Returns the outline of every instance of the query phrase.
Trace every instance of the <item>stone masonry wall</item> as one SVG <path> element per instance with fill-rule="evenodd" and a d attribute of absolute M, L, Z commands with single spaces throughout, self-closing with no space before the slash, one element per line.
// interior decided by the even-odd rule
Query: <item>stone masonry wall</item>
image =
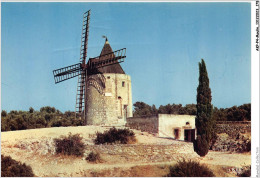
<path fill-rule="evenodd" d="M 154 162 L 163 161 L 175 161 L 182 158 L 184 155 L 189 158 L 196 157 L 196 153 L 194 153 L 192 145 L 192 144 L 187 143 L 185 146 L 181 145 L 127 145 L 122 144 L 112 145 L 87 145 L 85 154 L 87 155 L 88 154 L 92 151 L 97 152 L 101 154 L 105 154 L 122 156 L 124 157 L 131 158 L 132 161 L 140 161 L 140 159 L 144 161 Z M 180 154 L 180 152 L 186 153 L 184 154 Z"/>
<path fill-rule="evenodd" d="M 217 123 L 217 127 L 216 129 L 218 134 L 223 133 L 225 133 L 229 135 L 230 137 L 235 138 L 236 138 L 238 134 L 252 133 L 251 132 L 251 122 L 219 122 Z"/>
<path fill-rule="evenodd" d="M 88 83 L 86 95 L 86 125 L 114 125 L 119 124 L 124 125 L 126 121 L 126 117 L 132 117 L 132 98 L 131 83 L 131 79 L 129 75 L 123 74 L 99 74 L 95 75 L 88 76 Z"/>
<path fill-rule="evenodd" d="M 130 129 L 135 129 L 140 130 L 144 132 L 154 133 L 157 134 L 158 132 L 158 116 L 156 115 L 152 116 L 136 117 L 127 118 L 127 121 L 126 126 L 132 128 Z"/>
<path fill-rule="evenodd" d="M 103 76 L 97 75 L 93 75 L 88 77 L 86 96 L 86 104 L 87 108 L 86 112 L 86 125 L 92 125 L 105 124 L 106 114 L 105 107 L 104 109 L 105 101 L 103 96 L 104 94 L 104 90 L 105 88 L 104 83 L 106 82 L 99 82 L 101 81 Z"/>

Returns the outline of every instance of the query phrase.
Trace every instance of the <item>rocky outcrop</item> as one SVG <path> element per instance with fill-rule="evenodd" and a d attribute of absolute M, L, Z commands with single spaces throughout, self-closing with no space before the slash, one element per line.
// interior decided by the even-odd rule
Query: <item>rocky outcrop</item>
<path fill-rule="evenodd" d="M 226 152 L 224 151 L 237 152 L 246 152 L 251 151 L 251 122 L 231 122 L 227 121 L 225 122 L 219 122 L 217 125 L 216 129 L 217 135 L 217 139 L 213 146 L 210 148 L 214 151 L 221 151 Z"/>
<path fill-rule="evenodd" d="M 217 139 L 215 143 L 212 147 L 212 150 L 215 151 L 222 151 L 239 152 L 246 152 L 251 151 L 251 139 L 242 135 L 239 135 L 235 138 L 233 138 L 226 134 L 219 134 Z"/>
<path fill-rule="evenodd" d="M 20 149 L 27 150 L 29 152 L 34 152 L 43 155 L 50 154 L 54 155 L 55 153 L 55 146 L 54 142 L 52 138 L 42 138 L 41 141 L 37 140 L 24 140 L 18 141 L 18 143 L 13 146 Z"/>

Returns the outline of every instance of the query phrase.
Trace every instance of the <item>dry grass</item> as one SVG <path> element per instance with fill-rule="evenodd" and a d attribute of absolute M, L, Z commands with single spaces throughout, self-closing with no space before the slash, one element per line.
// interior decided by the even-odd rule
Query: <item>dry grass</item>
<path fill-rule="evenodd" d="M 85 175 L 89 175 L 93 177 L 163 177 L 169 173 L 169 167 L 166 165 L 146 165 L 144 166 L 135 166 L 128 168 L 116 168 L 100 170 L 93 170 L 88 173 L 85 173 Z"/>

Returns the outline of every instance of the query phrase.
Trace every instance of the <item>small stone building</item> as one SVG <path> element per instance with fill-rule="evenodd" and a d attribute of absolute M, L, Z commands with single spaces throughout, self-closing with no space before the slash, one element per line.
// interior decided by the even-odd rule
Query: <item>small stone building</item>
<path fill-rule="evenodd" d="M 86 98 L 86 125 L 125 125 L 127 117 L 132 117 L 132 98 L 131 79 L 129 75 L 126 75 L 120 64 L 111 65 L 104 67 L 87 71 L 88 73 L 87 83 Z M 106 39 L 105 43 L 101 52 L 100 56 L 107 54 L 114 52 L 113 51 L 107 39 Z M 102 60 L 102 57 L 99 59 Z"/>
<path fill-rule="evenodd" d="M 157 115 L 151 116 L 137 117 L 127 118 L 127 122 L 126 126 L 131 128 L 133 129 L 137 129 L 143 131 L 150 132 L 148 133 L 153 133 L 160 137 L 173 138 L 177 140 L 189 141 L 193 141 L 194 140 L 196 135 L 195 120 L 195 116 L 193 115 L 185 115 L 163 114 L 159 114 Z"/>

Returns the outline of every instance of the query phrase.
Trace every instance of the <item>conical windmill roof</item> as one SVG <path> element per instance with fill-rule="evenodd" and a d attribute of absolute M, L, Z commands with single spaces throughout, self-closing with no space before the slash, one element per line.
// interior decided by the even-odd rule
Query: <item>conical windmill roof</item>
<path fill-rule="evenodd" d="M 110 73 L 125 74 L 125 73 L 120 64 L 119 63 L 111 65 L 96 69 L 97 70 L 89 71 L 88 75 L 90 75 L 100 73 Z M 114 52 L 113 51 L 107 39 L 106 40 L 102 50 L 100 54 L 100 56 L 110 53 Z M 102 57 L 100 57 L 99 60 L 100 62 L 102 59 Z"/>

